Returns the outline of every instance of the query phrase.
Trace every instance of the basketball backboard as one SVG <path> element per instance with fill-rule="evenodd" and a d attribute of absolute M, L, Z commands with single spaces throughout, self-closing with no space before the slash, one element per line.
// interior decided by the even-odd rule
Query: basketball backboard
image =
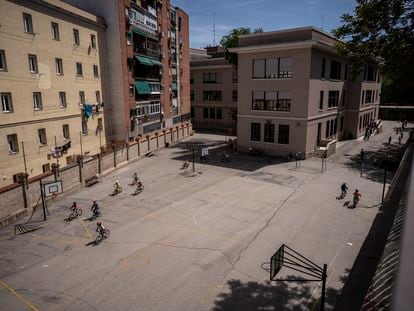
<path fill-rule="evenodd" d="M 62 181 L 60 180 L 55 180 L 57 181 L 53 181 L 42 183 L 44 195 L 45 197 L 49 197 L 54 195 L 57 194 L 63 193 Z"/>

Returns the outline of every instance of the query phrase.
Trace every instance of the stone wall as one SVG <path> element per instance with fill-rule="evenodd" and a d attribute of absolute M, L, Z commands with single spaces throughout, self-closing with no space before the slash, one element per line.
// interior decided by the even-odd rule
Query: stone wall
<path fill-rule="evenodd" d="M 171 143 L 188 136 L 192 134 L 192 124 L 183 124 L 182 126 L 170 129 L 154 135 L 140 138 L 136 141 L 120 147 L 106 154 L 89 156 L 83 159 L 79 159 L 77 163 L 73 163 L 65 167 L 60 168 L 58 179 L 62 181 L 63 189 L 63 195 L 71 190 L 84 186 L 85 180 L 93 176 L 101 174 L 116 167 L 127 160 L 127 154 L 130 161 L 135 160 L 143 156 L 149 152 L 165 146 L 165 143 Z M 36 205 L 41 203 L 40 182 L 54 181 L 55 177 L 54 172 L 48 172 L 28 179 L 28 186 L 23 193 L 24 185 L 16 183 L 5 186 L 0 188 L 0 228 L 16 218 L 18 216 L 24 216 L 31 212 Z M 26 196 L 27 208 L 25 207 L 24 198 Z M 114 163 L 114 151 L 116 161 Z"/>

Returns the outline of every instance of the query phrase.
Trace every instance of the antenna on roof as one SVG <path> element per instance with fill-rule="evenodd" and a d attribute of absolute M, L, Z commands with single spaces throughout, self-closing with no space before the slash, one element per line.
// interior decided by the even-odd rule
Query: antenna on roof
<path fill-rule="evenodd" d="M 215 11 L 213 14 L 213 46 L 216 46 L 216 35 L 215 20 Z"/>
<path fill-rule="evenodd" d="M 324 24 L 324 16 L 322 13 L 321 24 L 321 30 L 323 30 Z"/>

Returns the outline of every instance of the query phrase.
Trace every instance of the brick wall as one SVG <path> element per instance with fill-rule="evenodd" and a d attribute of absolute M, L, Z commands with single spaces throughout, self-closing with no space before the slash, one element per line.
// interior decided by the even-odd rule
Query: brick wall
<path fill-rule="evenodd" d="M 186 124 L 182 127 L 172 128 L 161 134 L 142 138 L 131 144 L 121 149 L 116 150 L 116 166 L 127 160 L 127 147 L 129 154 L 129 160 L 134 160 L 144 155 L 149 152 L 165 146 L 165 142 L 170 143 L 182 138 L 189 136 L 192 132 L 192 124 Z M 99 174 L 99 162 L 100 160 L 101 171 L 104 172 L 114 167 L 114 153 L 104 154 L 100 159 L 97 154 L 89 159 L 85 159 L 80 170 L 79 163 L 74 163 L 60 169 L 59 178 L 62 182 L 64 194 L 71 190 L 82 186 L 80 179 L 80 171 L 82 175 L 82 181 L 95 175 Z M 18 184 L 13 184 L 0 188 L 0 228 L 18 215 L 25 215 L 28 213 L 21 213 L 24 208 L 24 203 L 22 185 Z M 40 182 L 53 181 L 55 176 L 52 172 L 48 172 L 29 179 L 29 187 L 26 191 L 26 195 L 28 208 L 27 212 L 30 213 L 36 205 L 40 206 L 41 202 L 40 197 Z M 138 143 L 139 145 L 139 153 L 138 150 Z"/>

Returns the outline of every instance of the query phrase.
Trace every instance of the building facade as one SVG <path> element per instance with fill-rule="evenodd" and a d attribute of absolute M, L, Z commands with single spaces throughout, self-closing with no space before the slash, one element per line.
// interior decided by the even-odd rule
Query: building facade
<path fill-rule="evenodd" d="M 189 42 L 188 15 L 180 9 L 171 5 L 168 0 L 64 0 L 104 18 L 107 25 L 106 34 L 106 42 L 108 77 L 108 110 L 106 116 L 108 138 L 114 141 L 122 142 L 134 140 L 138 135 L 148 134 L 163 128 L 169 128 L 190 120 L 189 59 Z"/>
<path fill-rule="evenodd" d="M 346 59 L 337 54 L 335 47 L 336 40 L 332 35 L 312 27 L 244 35 L 239 38 L 239 47 L 230 50 L 238 54 L 238 98 L 238 143 L 240 150 L 248 151 L 254 148 L 268 154 L 277 155 L 300 152 L 310 156 L 323 141 L 355 138 L 365 134 L 366 128 L 373 120 L 377 120 L 381 85 L 381 79 L 376 68 L 372 66 L 366 66 L 364 72 L 355 80 L 351 80 L 349 66 Z"/>
<path fill-rule="evenodd" d="M 57 156 L 61 167 L 77 160 L 78 155 L 98 153 L 105 143 L 104 120 L 102 110 L 102 103 L 105 98 L 103 83 L 105 71 L 102 57 L 104 24 L 100 18 L 57 0 L 36 0 L 24 1 L 0 0 L 0 90 L 1 100 L 0 123 L 0 185 L 9 184 L 16 180 L 16 174 L 22 172 L 33 176 L 50 170 Z"/>
<path fill-rule="evenodd" d="M 237 72 L 233 66 L 226 61 L 223 48 L 219 47 L 209 47 L 205 49 L 191 49 L 190 76 L 191 119 L 194 128 L 199 129 L 219 130 L 234 133 L 236 132 L 237 118 L 237 103 L 238 99 L 237 80 L 238 79 Z"/>

